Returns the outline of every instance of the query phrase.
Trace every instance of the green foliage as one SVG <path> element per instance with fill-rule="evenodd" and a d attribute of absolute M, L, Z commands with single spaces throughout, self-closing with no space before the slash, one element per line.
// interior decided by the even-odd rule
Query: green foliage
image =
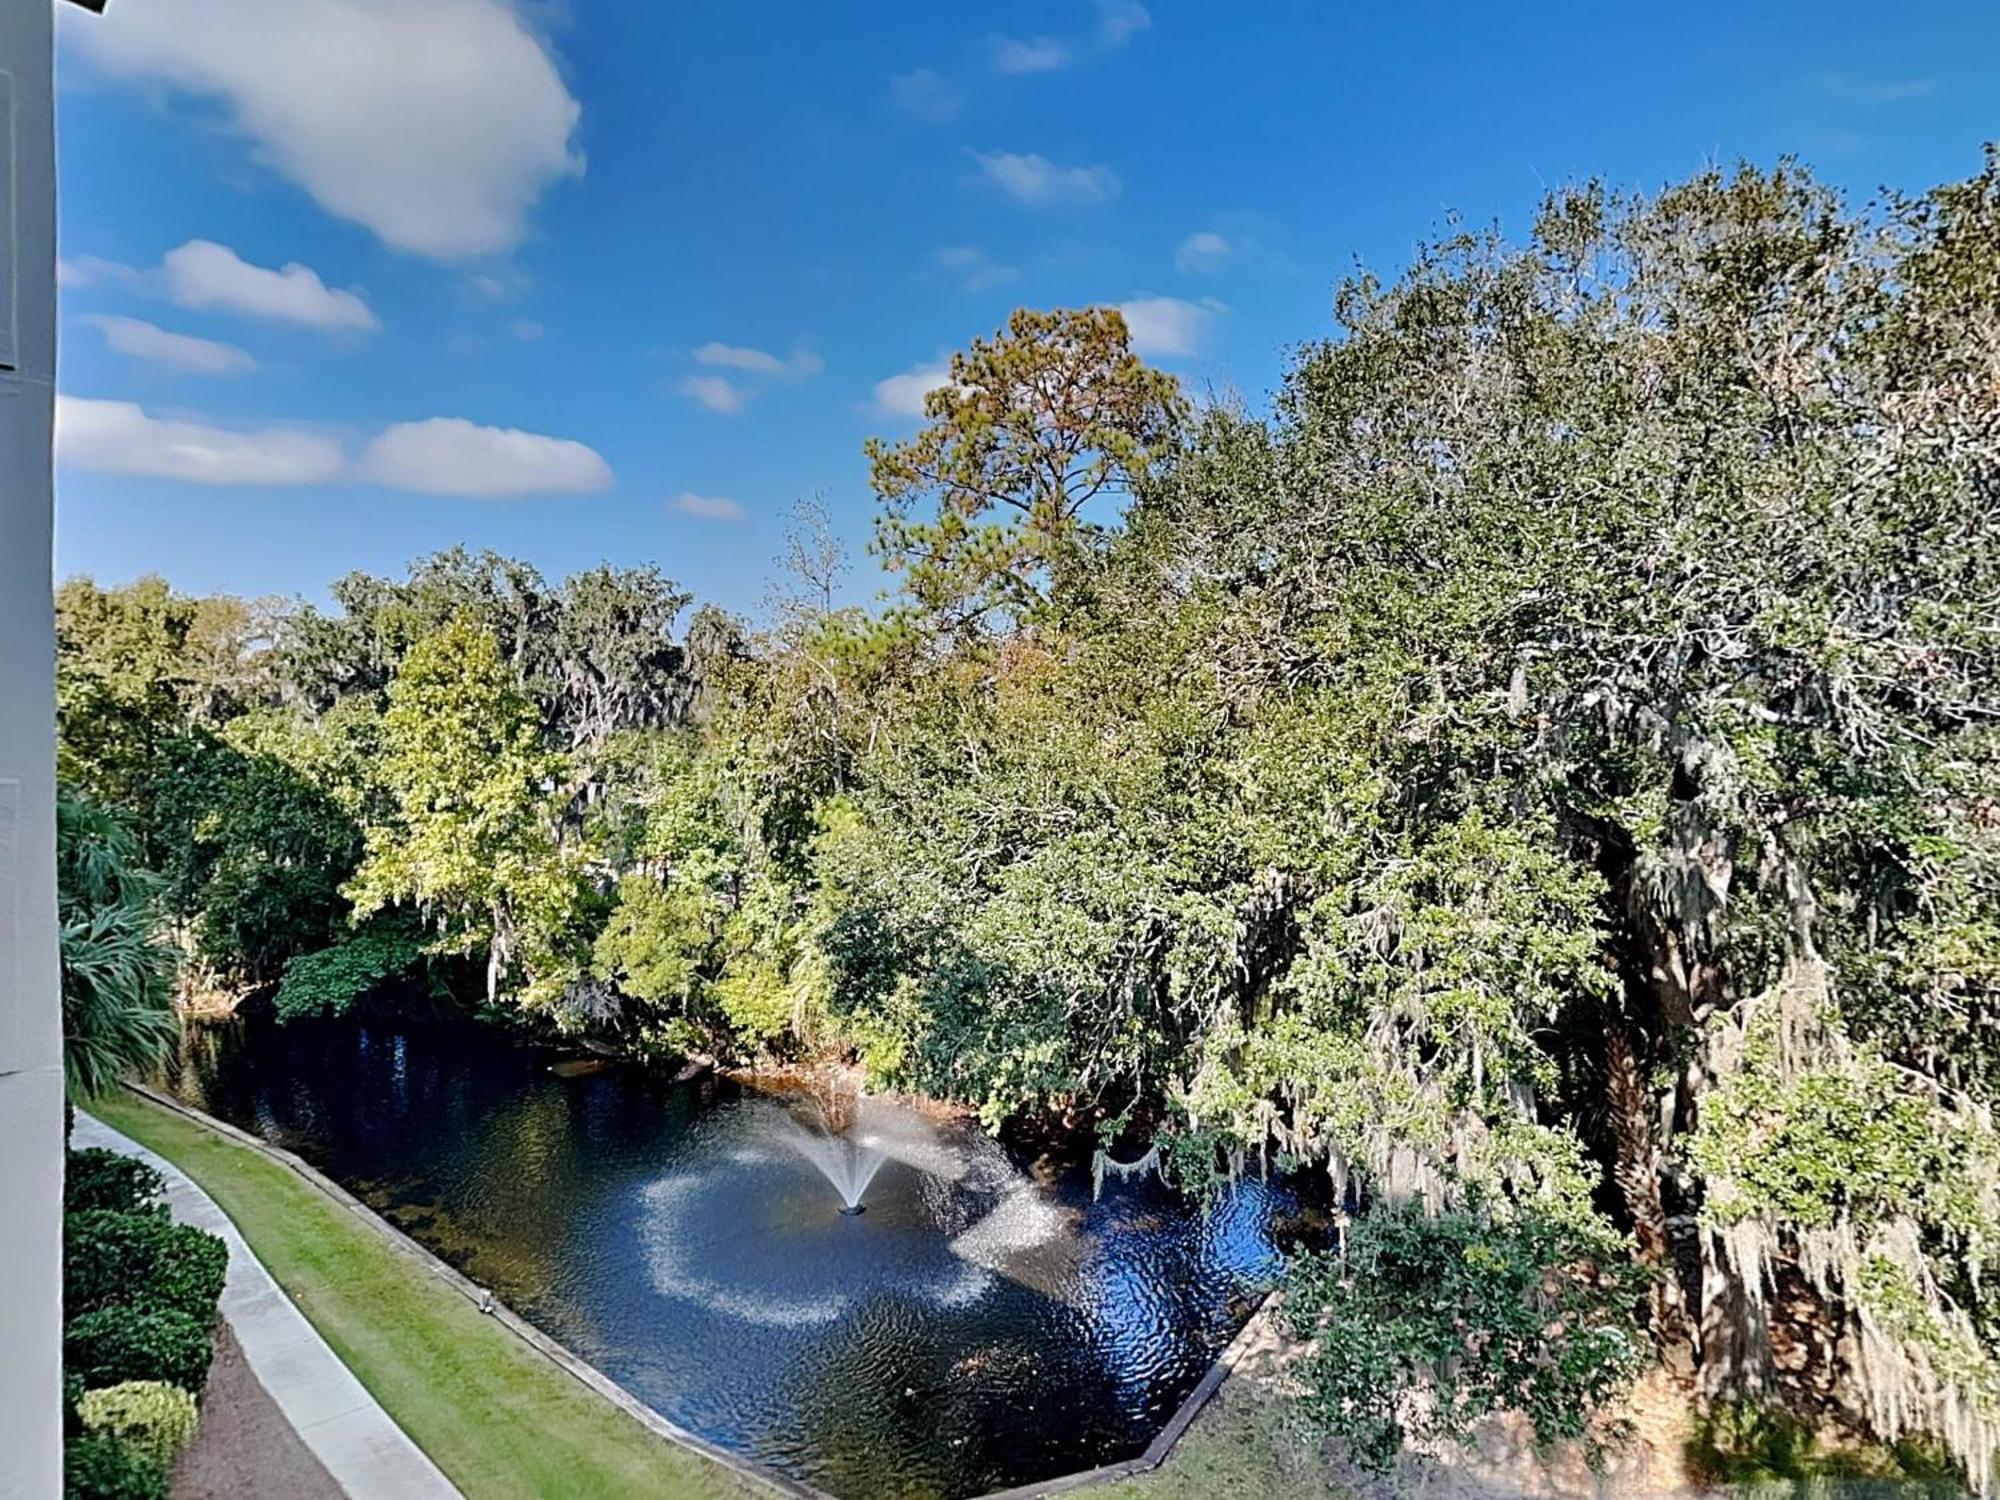
<path fill-rule="evenodd" d="M 326 949 L 293 957 L 286 964 L 272 1003 L 279 1020 L 345 1015 L 358 1001 L 409 975 L 423 962 L 424 943 L 396 926 L 374 923 Z"/>
<path fill-rule="evenodd" d="M 150 1459 L 163 1471 L 171 1471 L 178 1454 L 193 1437 L 199 1419 L 195 1397 L 177 1386 L 157 1381 L 132 1381 L 88 1391 L 80 1399 L 77 1410 L 85 1431 L 108 1433 L 119 1438 Z"/>
<path fill-rule="evenodd" d="M 1132 353 L 1124 317 L 1114 308 L 1014 313 L 1001 333 L 953 356 L 947 379 L 924 399 L 930 425 L 906 444 L 869 443 L 873 487 L 884 502 L 876 546 L 922 612 L 956 630 L 999 610 L 1028 618 L 1044 610 L 1094 529 L 1082 514 L 1096 499 L 1131 492 L 1169 454 L 1186 405 L 1172 376 L 1150 369 Z M 935 518 L 915 516 L 911 507 L 921 497 L 935 500 Z"/>
<path fill-rule="evenodd" d="M 71 1318 L 64 1329 L 64 1367 L 82 1378 L 87 1387 L 94 1388 L 130 1381 L 163 1381 L 198 1394 L 204 1388 L 211 1356 L 212 1307 L 201 1319 L 175 1308 L 136 1302 L 106 1305 Z"/>
<path fill-rule="evenodd" d="M 161 781 L 153 800 L 154 829 L 166 848 L 162 868 L 170 908 L 190 922 L 193 954 L 213 974 L 247 984 L 274 978 L 289 957 L 323 946 L 346 919 L 347 905 L 339 889 L 361 856 L 361 831 L 336 799 L 288 760 L 310 754 L 302 741 L 313 732 L 266 715 L 244 715 L 217 734 L 195 728 L 172 742 L 162 753 Z"/>
<path fill-rule="evenodd" d="M 155 1067 L 167 1056 L 179 1031 L 170 988 L 176 962 L 162 935 L 156 906 L 157 880 L 140 865 L 138 843 L 116 818 L 64 795 L 57 804 L 57 877 L 66 1083 L 72 1095 L 90 1097 L 112 1087 L 123 1074 Z"/>
<path fill-rule="evenodd" d="M 170 1492 L 167 1471 L 141 1448 L 111 1432 L 90 1432 L 68 1438 L 64 1452 L 65 1500 L 166 1500 Z"/>
<path fill-rule="evenodd" d="M 204 1324 L 212 1320 L 222 1289 L 227 1265 L 227 1250 L 220 1238 L 192 1226 L 175 1223 L 163 1212 L 124 1212 L 89 1210 L 64 1216 L 64 1307 L 71 1317 L 116 1304 L 130 1304 L 179 1311 Z"/>
<path fill-rule="evenodd" d="M 358 919 L 400 903 L 417 908 L 437 927 L 436 950 L 448 953 L 487 952 L 489 1002 L 497 996 L 502 976 L 519 970 L 527 976 L 524 1004 L 549 1004 L 575 970 L 575 955 L 566 951 L 587 893 L 572 853 L 555 838 L 560 804 L 551 794 L 566 773 L 563 758 L 543 747 L 539 712 L 501 656 L 497 640 L 463 617 L 412 646 L 389 688 L 378 771 L 393 800 L 393 813 L 367 829 L 367 854 L 348 889 Z"/>
<path fill-rule="evenodd" d="M 66 1155 L 64 1183 L 64 1207 L 66 1215 L 96 1210 L 124 1213 L 146 1212 L 160 1207 L 166 1187 L 159 1172 L 139 1159 L 103 1148 L 71 1149 Z"/>
<path fill-rule="evenodd" d="M 1482 1418 L 1502 1410 L 1522 1412 L 1544 1446 L 1564 1439 L 1595 1441 L 1591 1421 L 1652 1358 L 1632 1313 L 1641 1285 L 1625 1246 L 1604 1228 L 1525 1212 L 1494 1217 L 1474 1212 L 1427 1213 L 1418 1205 L 1375 1206 L 1347 1230 L 1342 1251 L 1305 1254 L 1290 1275 L 1283 1316 L 1298 1334 L 1315 1340 L 1300 1369 L 1309 1414 L 1367 1466 L 1386 1470 L 1405 1443 L 1463 1439 Z"/>

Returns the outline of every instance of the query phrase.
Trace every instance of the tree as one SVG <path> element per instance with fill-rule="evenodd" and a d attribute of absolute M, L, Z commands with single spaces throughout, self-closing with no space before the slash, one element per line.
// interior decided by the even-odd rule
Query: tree
<path fill-rule="evenodd" d="M 348 890 L 358 920 L 394 903 L 413 903 L 437 931 L 440 952 L 485 952 L 487 1003 L 496 1003 L 503 978 L 518 964 L 530 979 L 528 998 L 552 1004 L 564 988 L 572 924 L 585 897 L 574 853 L 560 848 L 555 834 L 564 759 L 541 743 L 541 715 L 503 659 L 495 636 L 460 617 L 410 648 L 388 689 L 388 708 L 383 717 L 380 774 L 394 801 L 391 817 L 366 829 L 366 854 Z"/>
<path fill-rule="evenodd" d="M 113 1087 L 124 1074 L 157 1067 L 170 1053 L 180 1031 L 172 993 L 175 954 L 162 937 L 155 899 L 159 882 L 140 865 L 137 839 L 112 816 L 65 793 L 57 804 L 58 901 L 66 1084 L 72 1096 L 88 1098 Z"/>
<path fill-rule="evenodd" d="M 951 630 L 968 630 L 996 613 L 1019 620 L 1038 616 L 1061 590 L 1067 571 L 1085 548 L 1092 525 L 1083 514 L 1095 501 L 1132 493 L 1169 454 L 1186 405 L 1172 376 L 1149 368 L 1132 351 L 1124 317 L 1114 308 L 1015 312 L 1001 333 L 953 356 L 946 381 L 925 397 L 926 428 L 901 445 L 873 439 L 867 446 L 875 491 L 884 504 L 875 545 L 919 609 Z M 933 516 L 916 513 L 925 498 L 936 507 Z"/>

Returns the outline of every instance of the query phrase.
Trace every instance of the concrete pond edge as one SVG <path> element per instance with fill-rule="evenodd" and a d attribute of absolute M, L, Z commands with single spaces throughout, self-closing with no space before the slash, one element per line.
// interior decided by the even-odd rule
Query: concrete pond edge
<path fill-rule="evenodd" d="M 362 1221 L 397 1253 L 408 1258 L 506 1328 L 529 1347 L 658 1436 L 715 1463 L 744 1480 L 795 1500 L 838 1500 L 826 1492 L 743 1457 L 676 1424 L 555 1339 L 507 1307 L 489 1289 L 479 1286 L 302 1158 L 145 1084 L 128 1081 L 123 1086 L 135 1095 L 282 1166 Z M 1099 1467 L 983 1494 L 972 1500 L 1041 1500 L 1143 1475 L 1161 1467 L 1211 1398 L 1254 1344 L 1275 1309 L 1282 1293 L 1266 1292 L 1243 1325 L 1140 1456 Z"/>

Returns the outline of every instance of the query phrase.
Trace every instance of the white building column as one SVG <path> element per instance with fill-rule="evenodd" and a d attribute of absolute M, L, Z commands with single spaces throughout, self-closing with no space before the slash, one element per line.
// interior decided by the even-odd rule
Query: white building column
<path fill-rule="evenodd" d="M 60 1010 L 54 884 L 54 679 L 51 448 L 55 358 L 55 184 L 51 0 L 0 0 L 0 384 L 0 1497 L 40 1500 L 61 1494 L 60 1321 L 60 1216 L 63 1140 Z"/>

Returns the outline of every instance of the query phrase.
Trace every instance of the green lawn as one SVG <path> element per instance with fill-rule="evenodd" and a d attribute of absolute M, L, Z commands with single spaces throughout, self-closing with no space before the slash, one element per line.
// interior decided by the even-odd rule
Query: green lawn
<path fill-rule="evenodd" d="M 1082 1492 L 1088 1500 L 1214 1500 L 1218 1497 L 1263 1500 L 1345 1500 L 1350 1492 L 1334 1483 L 1327 1467 L 1308 1442 L 1286 1426 L 1283 1401 L 1245 1381 L 1233 1378 L 1218 1391 L 1157 1471 L 1118 1484 Z"/>
<path fill-rule="evenodd" d="M 122 1094 L 93 1102 L 91 1113 L 178 1165 L 216 1200 L 314 1326 L 394 1419 L 472 1500 L 520 1497 L 661 1497 L 690 1500 L 763 1494 L 712 1462 L 657 1437 L 526 1346 L 456 1293 L 425 1276 L 343 1208 L 288 1170 L 252 1151 L 144 1101 Z"/>

